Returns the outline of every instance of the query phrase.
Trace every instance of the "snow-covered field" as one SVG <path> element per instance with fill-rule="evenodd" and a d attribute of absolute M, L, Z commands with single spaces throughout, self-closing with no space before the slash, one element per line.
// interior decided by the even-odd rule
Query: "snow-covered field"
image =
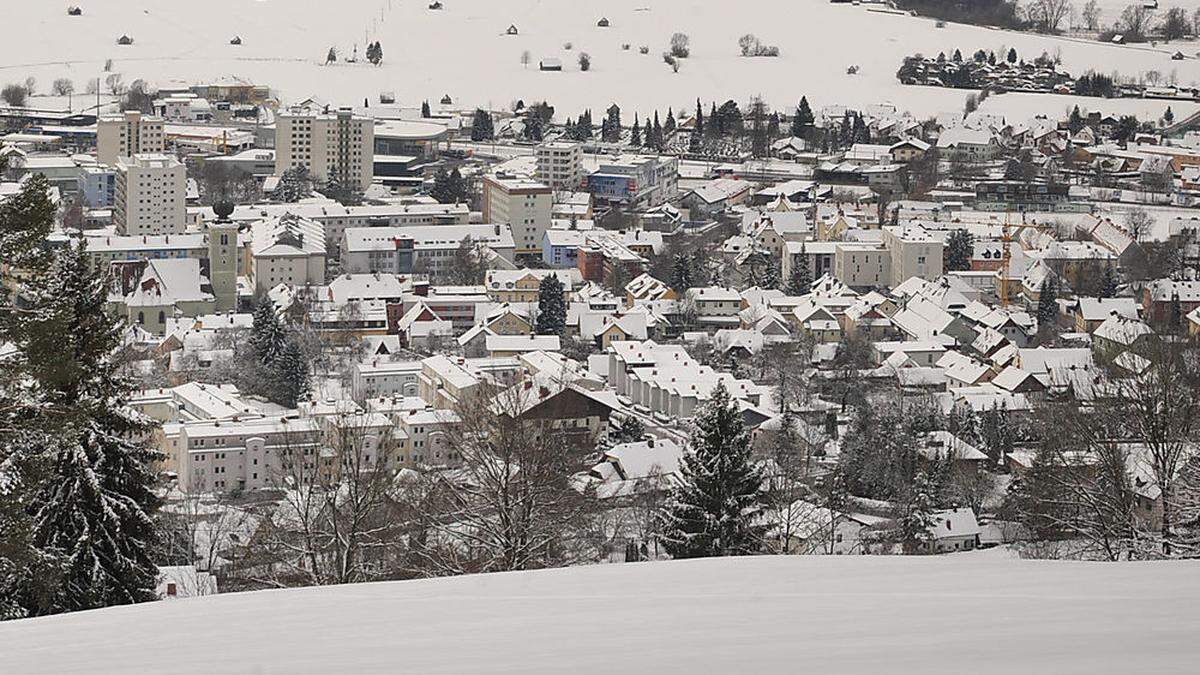
<path fill-rule="evenodd" d="M 45 91 L 54 77 L 71 76 L 81 92 L 84 82 L 99 75 L 108 57 L 127 82 L 140 77 L 157 83 L 193 82 L 231 75 L 274 86 L 286 101 L 314 95 L 346 105 L 392 90 L 403 104 L 450 95 L 458 104 L 505 106 L 515 100 L 550 99 L 564 118 L 588 106 L 598 111 L 615 101 L 627 112 L 694 106 L 696 97 L 745 100 L 757 94 L 774 106 L 794 105 L 802 93 L 815 105 L 890 102 L 923 116 L 961 109 L 965 91 L 903 87 L 893 77 L 904 54 L 1014 47 L 1025 57 L 1060 49 L 1065 67 L 1077 74 L 1089 68 L 1131 74 L 1155 69 L 1185 84 L 1200 80 L 1200 60 L 1170 61 L 1172 47 L 1123 47 L 956 25 L 938 29 L 932 20 L 881 13 L 824 0 L 746 0 L 740 3 L 705 0 L 615 0 L 599 5 L 561 0 L 444 0 L 444 10 L 427 10 L 428 0 L 340 0 L 332 3 L 301 0 L 89 0 L 81 17 L 67 17 L 64 4 L 52 2 L 5 2 L 2 23 L 13 27 L 0 42 L 0 83 L 36 76 Z M 1008 95 L 989 102 L 986 109 L 1026 113 L 1044 106 L 1054 114 L 1075 100 L 1045 100 L 1035 95 Z M 1085 107 L 1156 117 L 1167 107 L 1163 102 L 1077 99 Z M 675 74 L 661 59 L 671 34 L 678 30 L 691 36 L 692 55 Z M 781 58 L 739 58 L 737 37 L 749 32 L 782 50 Z M 321 65 L 330 45 L 349 55 L 357 44 L 360 64 Z M 385 64 L 375 69 L 362 59 L 366 41 L 379 39 L 384 46 Z M 537 61 L 548 56 L 564 60 L 564 73 L 538 72 Z M 592 55 L 592 71 L 581 73 L 575 59 L 580 51 Z M 1197 110 L 1195 103 L 1173 104 L 1177 117 Z M 135 39 L 133 46 L 115 45 L 122 33 Z M 527 49 L 533 60 L 526 68 L 520 58 Z M 857 76 L 845 73 L 851 64 L 861 67 Z M 239 47 L 228 44 L 236 34 L 244 41 Z M 596 27 L 603 14 L 612 27 Z M 504 35 L 510 23 L 520 35 Z"/>
<path fill-rule="evenodd" d="M 0 624 L 0 671 L 15 673 L 480 673 L 722 673 L 801 672 L 850 674 L 1011 673 L 1194 673 L 1200 658 L 1200 565 L 1193 563 L 1066 563 L 1018 561 L 994 551 L 934 558 L 808 557 L 720 559 L 625 565 L 214 596 Z"/>

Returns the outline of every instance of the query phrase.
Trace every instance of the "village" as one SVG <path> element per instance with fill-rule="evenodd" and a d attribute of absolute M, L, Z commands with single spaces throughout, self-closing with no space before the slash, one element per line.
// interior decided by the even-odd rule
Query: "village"
<path fill-rule="evenodd" d="M 1044 51 L 913 45 L 891 82 L 911 91 L 961 90 L 952 108 L 933 114 L 892 101 L 844 102 L 817 86 L 784 100 L 730 93 L 651 108 L 616 91 L 602 109 L 542 97 L 497 101 L 455 81 L 431 97 L 368 79 L 408 48 L 373 33 L 352 47 L 316 45 L 319 68 L 343 68 L 368 97 L 245 77 L 141 78 L 130 61 L 81 77 L 40 82 L 19 64 L 0 69 L 0 526 L 0 619 L 255 591 L 573 567 L 634 568 L 651 580 L 668 560 L 757 556 L 772 574 L 792 573 L 781 560 L 805 556 L 843 585 L 837 560 L 928 562 L 939 576 L 957 561 L 1089 561 L 1078 578 L 1064 565 L 1021 588 L 1113 583 L 1098 568 L 1200 556 L 1200 89 L 1185 77 L 1074 70 Z M 556 37 L 553 49 L 520 50 L 522 77 L 552 78 L 592 72 L 590 53 Z M 618 48 L 667 75 L 693 69 L 690 35 L 672 31 L 660 56 L 635 40 Z M 746 32 L 735 60 L 778 61 L 782 48 Z M 546 602 L 562 589 L 528 590 L 511 577 L 478 591 Z M 940 577 L 956 595 L 999 580 L 987 570 Z M 256 50 L 251 31 L 230 29 L 220 48 Z M 535 33 L 517 19 L 488 28 L 501 40 Z M 604 32 L 629 14 L 585 16 L 587 31 Z M 853 596 L 887 587 L 860 566 Z M 143 44 L 133 29 L 110 40 L 118 51 Z M 439 18 L 457 8 L 423 2 L 414 11 Z M 118 582 L 97 580 L 110 560 L 121 560 Z M 862 11 L 911 17 L 888 2 Z M 67 18 L 89 20 L 93 8 L 72 5 Z M 684 566 L 681 584 L 708 583 Z M 107 588 L 92 595 L 78 577 Z"/>

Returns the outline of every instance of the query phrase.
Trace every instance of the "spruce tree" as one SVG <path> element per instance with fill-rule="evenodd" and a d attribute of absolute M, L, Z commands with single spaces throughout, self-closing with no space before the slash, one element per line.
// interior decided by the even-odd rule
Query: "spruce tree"
<path fill-rule="evenodd" d="M 762 490 L 763 476 L 751 457 L 749 434 L 740 411 L 722 382 L 712 392 L 711 399 L 696 413 L 687 449 L 680 463 L 680 483 L 660 513 L 663 529 L 661 539 L 668 553 L 677 558 L 687 558 L 754 554 L 760 551 L 765 528 L 761 518 L 765 503 Z"/>
<path fill-rule="evenodd" d="M 1084 122 L 1078 105 L 1075 105 L 1070 114 L 1068 120 L 1068 129 L 1073 134 L 1080 132 L 1084 126 Z"/>
<path fill-rule="evenodd" d="M 655 150 L 654 141 L 654 135 L 652 125 L 650 119 L 647 119 L 644 125 L 643 134 L 643 146 L 648 149 Z"/>
<path fill-rule="evenodd" d="M 808 257 L 806 253 L 804 242 L 802 243 L 799 258 L 793 266 L 790 272 L 786 290 L 789 296 L 802 296 L 807 295 L 811 290 L 812 280 L 812 273 Z"/>
<path fill-rule="evenodd" d="M 1118 280 L 1116 274 L 1115 267 L 1111 265 L 1103 265 L 1101 280 L 1098 296 L 1102 298 L 1111 298 L 1116 295 L 1118 288 Z"/>
<path fill-rule="evenodd" d="M 1056 326 L 1059 311 L 1057 303 L 1058 288 L 1056 279 L 1053 274 L 1048 273 L 1041 285 L 1036 312 L 1039 333 L 1051 329 Z"/>
<path fill-rule="evenodd" d="M 635 147 L 640 147 L 643 145 L 641 128 L 639 122 L 637 113 L 635 113 L 635 117 L 631 131 L 631 145 Z"/>
<path fill-rule="evenodd" d="M 965 271 L 970 269 L 973 255 L 973 236 L 965 229 L 955 229 L 949 234 L 944 252 L 944 268 L 948 271 Z"/>
<path fill-rule="evenodd" d="M 307 399 L 309 395 L 310 383 L 308 363 L 297 340 L 293 337 L 287 340 L 284 349 L 274 365 L 274 377 L 277 382 L 277 402 L 290 408 L 296 407 L 299 402 Z"/>
<path fill-rule="evenodd" d="M 664 133 L 659 118 L 658 112 L 655 111 L 652 130 L 653 128 L 654 141 L 653 146 L 655 150 L 661 152 L 665 146 Z"/>
<path fill-rule="evenodd" d="M 672 264 L 670 286 L 675 290 L 677 294 L 681 295 L 694 286 L 693 262 L 692 257 L 685 253 L 680 253 L 675 255 Z"/>
<path fill-rule="evenodd" d="M 663 128 L 666 135 L 672 134 L 676 130 L 677 124 L 671 108 L 668 108 L 668 113 Z"/>
<path fill-rule="evenodd" d="M 494 128 L 491 116 L 488 112 L 482 109 L 476 109 L 474 113 L 471 134 L 471 140 L 477 142 L 490 140 L 494 140 Z"/>
<path fill-rule="evenodd" d="M 905 552 L 910 554 L 927 553 L 932 536 L 931 530 L 936 523 L 934 514 L 936 509 L 935 496 L 936 490 L 934 484 L 924 472 L 919 472 L 914 479 L 912 487 L 912 495 L 905 507 L 905 512 L 900 520 L 900 528 Z"/>
<path fill-rule="evenodd" d="M 697 98 L 695 119 L 695 123 L 693 131 L 693 136 L 701 136 L 705 131 L 705 123 L 703 110 L 699 99 Z"/>
<path fill-rule="evenodd" d="M 26 597 L 25 608 L 30 614 L 43 614 L 154 600 L 157 569 L 150 556 L 157 536 L 149 515 L 157 506 L 152 465 L 162 457 L 144 444 L 152 426 L 147 419 L 130 411 L 126 403 L 132 385 L 118 373 L 113 355 L 121 344 L 121 325 L 106 312 L 109 289 L 108 279 L 94 266 L 83 241 L 71 243 L 54 255 L 53 263 L 26 279 L 21 290 L 23 308 L 5 328 L 5 335 L 17 349 L 19 357 L 5 365 L 19 370 L 36 400 L 42 422 L 54 431 L 29 450 L 45 458 L 48 470 L 32 504 L 31 543 L 43 556 L 54 559 L 60 585 L 37 597 Z"/>
<path fill-rule="evenodd" d="M 538 335 L 562 335 L 565 328 L 566 316 L 566 308 L 564 296 L 564 286 L 556 274 L 549 274 L 540 279 L 538 298 L 538 311 L 535 330 Z"/>
<path fill-rule="evenodd" d="M 430 105 L 427 99 L 422 102 L 421 110 L 421 114 L 422 118 L 430 118 L 432 117 Z"/>
<path fill-rule="evenodd" d="M 619 142 L 622 128 L 620 108 L 614 103 L 607 111 L 603 127 L 602 138 L 605 142 L 614 143 Z"/>
<path fill-rule="evenodd" d="M 267 297 L 263 297 L 258 304 L 253 315 L 251 334 L 249 340 L 255 358 L 258 363 L 267 366 L 273 365 L 283 353 L 287 345 L 287 336 L 272 300 Z"/>

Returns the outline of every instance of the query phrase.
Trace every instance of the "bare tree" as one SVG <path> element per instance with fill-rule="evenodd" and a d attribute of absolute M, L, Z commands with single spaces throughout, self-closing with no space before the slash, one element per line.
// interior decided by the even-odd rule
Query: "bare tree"
<path fill-rule="evenodd" d="M 254 584 L 267 587 L 304 586 L 349 583 L 399 577 L 403 521 L 391 504 L 390 493 L 400 446 L 392 434 L 392 424 L 371 415 L 347 411 L 319 421 L 307 417 L 289 422 L 294 428 L 284 435 L 286 442 L 278 450 L 278 466 L 269 468 L 272 481 L 284 495 L 277 509 L 267 518 L 253 543 L 247 547 L 240 573 Z"/>
<path fill-rule="evenodd" d="M 556 393 L 528 380 L 512 386 L 486 382 L 460 400 L 456 410 L 460 422 L 448 431 L 448 444 L 461 456 L 461 469 L 424 472 L 408 491 L 411 509 L 419 523 L 412 554 L 420 573 L 431 575 L 517 570 L 559 566 L 597 557 L 594 543 L 583 535 L 596 508 L 593 493 L 572 478 L 588 468 L 596 440 L 588 433 L 530 413 L 531 406 Z"/>
<path fill-rule="evenodd" d="M 1099 30 L 1102 13 L 1096 1 L 1097 0 L 1089 0 L 1084 5 L 1081 13 L 1081 17 L 1087 30 L 1092 31 Z"/>
<path fill-rule="evenodd" d="M 1117 24 L 1117 28 L 1125 33 L 1128 39 L 1144 39 L 1152 16 L 1152 11 L 1141 3 L 1134 3 L 1125 7 Z"/>
<path fill-rule="evenodd" d="M 51 89 L 51 93 L 56 96 L 68 96 L 74 93 L 74 83 L 68 78 L 56 78 L 52 84 Z"/>
<path fill-rule="evenodd" d="M 1028 19 L 1041 31 L 1049 33 L 1057 33 L 1063 20 L 1070 16 L 1075 7 L 1070 0 L 1035 0 L 1026 8 Z"/>

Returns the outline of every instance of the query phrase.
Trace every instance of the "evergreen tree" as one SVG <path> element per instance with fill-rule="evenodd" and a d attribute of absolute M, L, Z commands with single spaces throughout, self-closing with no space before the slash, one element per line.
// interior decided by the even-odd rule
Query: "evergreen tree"
<path fill-rule="evenodd" d="M 613 423 L 608 435 L 609 446 L 611 446 L 642 441 L 646 433 L 645 427 L 638 417 L 626 416 Z"/>
<path fill-rule="evenodd" d="M 763 288 L 772 289 L 781 289 L 783 285 L 780 266 L 777 259 L 771 258 L 765 264 L 760 280 L 760 284 Z"/>
<path fill-rule="evenodd" d="M 1170 327 L 1173 332 L 1177 333 L 1182 329 L 1183 325 L 1184 314 L 1178 292 L 1172 295 L 1170 307 Z"/>
<path fill-rule="evenodd" d="M 692 257 L 685 253 L 680 253 L 675 255 L 672 264 L 670 286 L 675 290 L 677 294 L 681 295 L 694 286 L 693 262 Z"/>
<path fill-rule="evenodd" d="M 474 113 L 471 134 L 471 139 L 476 142 L 485 141 L 494 139 L 494 126 L 490 113 L 482 109 L 476 109 Z"/>
<path fill-rule="evenodd" d="M 644 125 L 643 134 L 643 146 L 651 150 L 655 149 L 654 142 L 654 134 L 652 124 L 650 119 L 647 119 Z"/>
<path fill-rule="evenodd" d="M 249 341 L 257 362 L 265 366 L 272 366 L 282 355 L 287 346 L 287 336 L 272 300 L 267 297 L 263 297 L 255 309 Z"/>
<path fill-rule="evenodd" d="M 708 136 L 714 138 L 722 136 L 723 133 L 717 113 L 717 108 L 714 101 L 711 105 L 710 111 L 705 132 Z"/>
<path fill-rule="evenodd" d="M 1084 128 L 1084 122 L 1078 105 L 1075 105 L 1070 114 L 1068 120 L 1068 129 L 1073 135 L 1078 133 Z"/>
<path fill-rule="evenodd" d="M 556 274 L 548 274 L 540 280 L 538 296 L 538 309 L 535 330 L 538 335 L 562 335 L 565 328 L 566 314 L 566 308 L 564 296 L 564 285 Z"/>
<path fill-rule="evenodd" d="M 1100 298 L 1111 298 L 1116 295 L 1118 288 L 1118 280 L 1116 274 L 1115 267 L 1111 265 L 1103 265 L 1102 274 L 1100 286 L 1098 294 Z"/>
<path fill-rule="evenodd" d="M 772 112 L 768 119 L 767 130 L 767 135 L 769 139 L 777 139 L 780 135 L 780 127 L 781 121 L 778 112 Z"/>
<path fill-rule="evenodd" d="M 696 414 L 687 449 L 680 463 L 680 486 L 675 489 L 661 512 L 663 531 L 661 538 L 665 548 L 674 558 L 685 558 L 755 554 L 760 551 L 765 528 L 760 519 L 765 502 L 762 490 L 763 476 L 751 457 L 749 437 L 740 411 L 723 384 L 719 382 L 710 399 Z"/>
<path fill-rule="evenodd" d="M 793 120 L 791 133 L 793 137 L 806 138 L 810 129 L 814 123 L 815 119 L 806 97 L 802 97 Z"/>
<path fill-rule="evenodd" d="M 283 351 L 280 355 L 273 370 L 277 381 L 277 387 L 278 403 L 293 409 L 300 401 L 307 400 L 310 390 L 309 366 L 297 339 L 292 337 L 287 340 Z"/>
<path fill-rule="evenodd" d="M 668 113 L 663 126 L 664 134 L 669 136 L 676 130 L 677 124 L 671 108 L 668 108 Z"/>
<path fill-rule="evenodd" d="M 653 146 L 655 150 L 661 152 L 665 147 L 663 130 L 660 122 L 658 112 L 655 111 L 652 130 L 653 128 L 654 141 Z"/>
<path fill-rule="evenodd" d="M 965 229 L 955 229 L 949 234 L 944 252 L 944 268 L 948 271 L 963 271 L 970 270 L 973 253 L 973 235 Z"/>
<path fill-rule="evenodd" d="M 635 119 L 631 131 L 631 145 L 635 147 L 641 147 L 643 143 L 642 138 L 642 131 L 638 119 L 637 113 L 635 113 Z"/>
<path fill-rule="evenodd" d="M 812 280 L 812 273 L 808 257 L 806 254 L 804 242 L 802 243 L 799 258 L 793 266 L 789 275 L 786 291 L 789 296 L 802 296 L 807 295 L 811 290 Z"/>
<path fill-rule="evenodd" d="M 699 99 L 697 99 L 696 107 L 695 122 L 693 132 L 693 136 L 699 136 L 704 134 L 705 130 L 705 123 L 703 110 Z"/>
<path fill-rule="evenodd" d="M 430 193 L 432 197 L 440 203 L 446 204 L 461 203 L 467 201 L 467 188 L 460 171 L 456 167 L 447 173 L 443 167 L 435 174 L 434 185 Z"/>
<path fill-rule="evenodd" d="M 119 374 L 113 355 L 121 344 L 121 325 L 106 312 L 109 290 L 108 279 L 94 266 L 84 242 L 73 242 L 55 254 L 51 265 L 28 276 L 21 290 L 22 311 L 11 315 L 3 327 L 4 338 L 17 348 L 18 357 L 5 364 L 20 373 L 35 400 L 41 423 L 54 430 L 33 447 L 23 450 L 44 457 L 49 470 L 36 489 L 29 535 L 33 546 L 43 557 L 54 559 L 59 584 L 38 597 L 25 596 L 22 605 L 29 614 L 44 614 L 153 600 L 157 573 L 150 552 L 158 537 L 148 514 L 158 506 L 151 465 L 161 457 L 143 444 L 152 424 L 126 406 L 131 384 Z"/>
<path fill-rule="evenodd" d="M 1007 61 L 1010 63 L 1016 63 L 1018 59 L 1017 53 L 1015 48 L 1010 48 L 1007 57 Z"/>
<path fill-rule="evenodd" d="M 924 472 L 918 472 L 913 482 L 912 493 L 900 522 L 900 526 L 905 552 L 911 554 L 928 552 L 932 536 L 931 530 L 936 523 L 934 514 L 936 509 L 935 502 L 936 487 Z"/>
<path fill-rule="evenodd" d="M 956 48 L 953 53 L 952 57 L 952 61 L 956 63 L 962 63 L 963 59 L 963 56 L 960 50 Z"/>
<path fill-rule="evenodd" d="M 422 101 L 421 112 L 421 118 L 430 118 L 432 117 L 430 105 L 428 100 Z"/>
<path fill-rule="evenodd" d="M 1174 122 L 1175 116 L 1170 106 L 1168 106 L 1163 115 L 1163 120 L 1166 125 L 1170 125 Z"/>
<path fill-rule="evenodd" d="M 604 130 L 601 136 L 605 142 L 614 143 L 619 142 L 622 128 L 621 121 L 621 112 L 619 107 L 614 103 L 607 111 L 606 117 L 604 121 Z"/>
<path fill-rule="evenodd" d="M 1056 279 L 1053 274 L 1047 274 L 1041 285 L 1036 312 L 1039 333 L 1052 328 L 1057 325 L 1057 320 L 1059 311 L 1057 303 L 1058 288 Z"/>
<path fill-rule="evenodd" d="M 538 115 L 530 114 L 525 116 L 525 124 L 523 134 L 526 139 L 532 141 L 543 141 L 544 135 L 541 119 Z"/>

